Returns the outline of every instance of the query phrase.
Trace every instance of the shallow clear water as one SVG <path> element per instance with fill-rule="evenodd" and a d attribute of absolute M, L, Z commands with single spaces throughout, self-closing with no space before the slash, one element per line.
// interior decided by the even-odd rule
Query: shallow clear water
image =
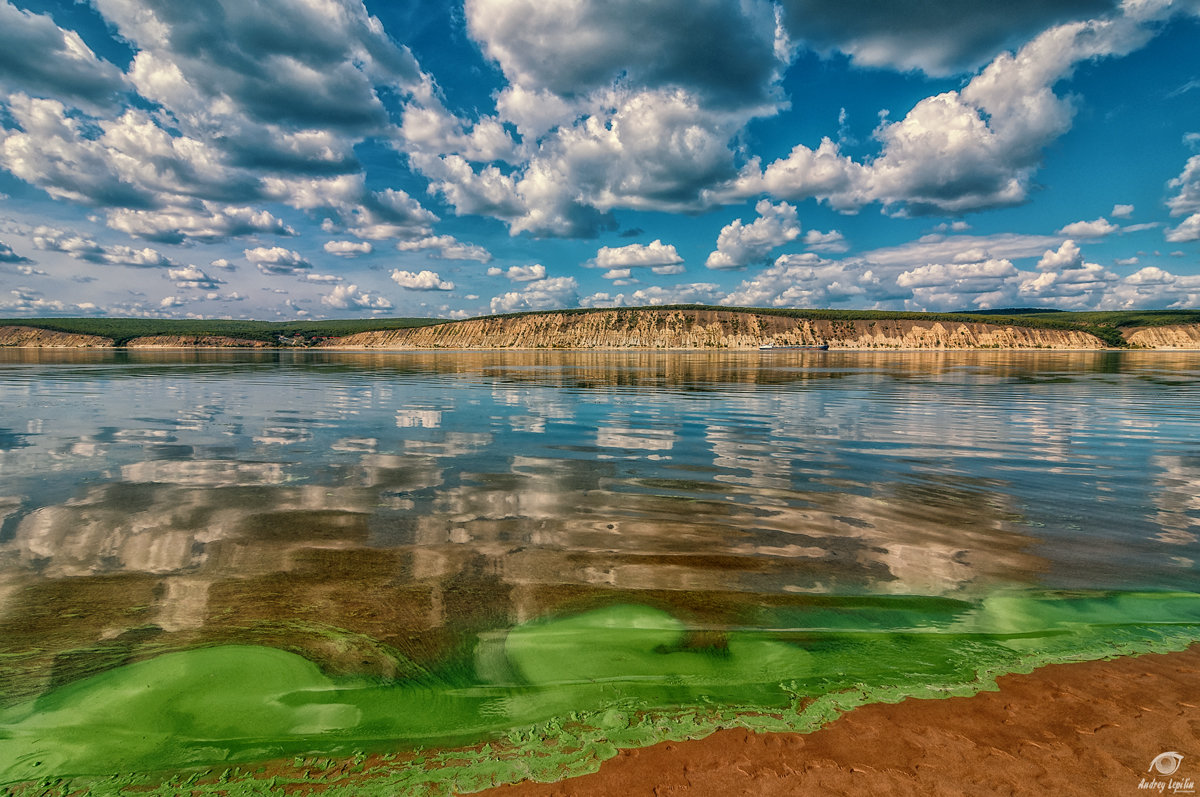
<path fill-rule="evenodd" d="M 336 353 L 8 351 L 0 353 L 0 757 L 0 779 L 173 767 L 285 755 L 470 742 L 584 713 L 593 732 L 621 739 L 644 711 L 768 711 L 846 689 L 948 688 L 988 671 L 1179 643 L 1199 636 L 1200 355 L 1159 353 L 966 352 L 962 353 Z"/>

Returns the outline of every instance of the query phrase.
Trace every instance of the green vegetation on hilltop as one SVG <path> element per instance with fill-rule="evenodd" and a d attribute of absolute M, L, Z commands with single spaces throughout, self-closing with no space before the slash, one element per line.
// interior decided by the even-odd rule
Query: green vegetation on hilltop
<path fill-rule="evenodd" d="M 428 326 L 446 323 L 445 319 L 429 318 L 412 318 L 405 317 L 401 318 L 320 320 L 281 322 L 270 325 L 282 334 L 324 337 L 329 337 L 355 334 L 360 332 Z"/>
<path fill-rule="evenodd" d="M 1033 317 L 1049 320 L 1064 320 L 1076 323 L 1104 325 L 1122 328 L 1135 327 L 1149 327 L 1182 324 L 1200 324 L 1200 310 L 1142 310 L 1120 311 L 1058 311 L 1026 310 Z"/>

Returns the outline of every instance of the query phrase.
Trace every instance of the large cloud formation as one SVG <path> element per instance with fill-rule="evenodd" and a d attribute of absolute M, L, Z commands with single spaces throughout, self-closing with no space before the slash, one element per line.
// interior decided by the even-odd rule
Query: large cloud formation
<path fill-rule="evenodd" d="M 1129 54 L 1154 36 L 1156 25 L 1179 11 L 1178 5 L 1153 1 L 1128 3 L 1112 16 L 1062 24 L 1046 30 L 1016 52 L 1001 52 L 960 91 L 949 91 L 920 100 L 901 120 L 883 123 L 875 134 L 881 148 L 878 156 L 859 163 L 842 154 L 838 145 L 826 137 L 816 149 L 798 144 L 788 156 L 764 166 L 753 158 L 733 183 L 712 193 L 714 200 L 767 194 L 792 199 L 819 198 L 838 208 L 852 211 L 872 201 L 898 212 L 956 214 L 1021 203 L 1027 199 L 1044 148 L 1071 128 L 1074 110 L 1071 100 L 1055 93 L 1056 84 L 1071 75 L 1080 62 Z"/>
<path fill-rule="evenodd" d="M 1026 38 L 1050 26 L 1095 17 L 1113 9 L 1116 3 L 1110 0 L 1008 0 L 1003 3 L 964 2 L 960 0 L 889 0 L 886 4 L 869 0 L 843 0 L 833 3 L 816 0 L 782 0 L 788 31 L 794 38 L 823 53 L 842 51 L 864 66 L 895 68 L 901 70 L 920 69 L 930 74 L 941 75 L 973 70 L 992 59 L 1001 51 L 1020 45 Z"/>
<path fill-rule="evenodd" d="M 649 5 L 628 0 L 549 1 L 469 0 L 465 6 L 468 31 L 500 68 L 508 84 L 497 98 L 498 120 L 512 124 L 522 137 L 518 170 L 508 173 L 489 163 L 474 167 L 464 153 L 419 154 L 413 162 L 432 182 L 432 188 L 461 213 L 488 213 L 508 222 L 511 232 L 548 236 L 590 236 L 615 225 L 610 212 L 616 208 L 677 210 L 698 207 L 702 190 L 736 175 L 736 158 L 729 144 L 750 119 L 776 113 L 783 101 L 777 85 L 789 56 L 775 7 L 764 0 L 677 0 Z"/>
<path fill-rule="evenodd" d="M 760 2 L 657 3 L 652 11 L 600 0 L 536 3 L 505 0 L 470 0 L 466 5 L 468 30 L 509 81 L 497 99 L 497 120 L 515 125 L 522 137 L 514 170 L 472 161 L 461 153 L 422 154 L 413 160 L 439 194 L 460 214 L 488 214 L 508 222 L 511 232 L 553 236 L 590 236 L 613 226 L 613 209 L 695 210 L 763 195 L 777 199 L 817 198 L 849 213 L 875 202 L 896 213 L 965 213 L 1026 202 L 1044 149 L 1072 127 L 1074 102 L 1054 89 L 1084 61 L 1126 55 L 1149 41 L 1160 23 L 1185 7 L 1158 0 L 1115 5 L 1107 0 L 1067 0 L 1046 4 L 1026 0 L 994 9 L 951 2 L 880 4 L 793 0 L 774 10 Z M 755 155 L 742 160 L 736 140 L 752 119 L 774 115 L 785 106 L 778 80 L 798 47 L 845 51 L 861 63 L 941 74 L 988 65 L 961 89 L 921 99 L 900 120 L 884 122 L 875 133 L 880 151 L 860 161 L 847 156 L 833 139 L 795 146 L 789 155 L 764 165 Z M 1003 50 L 1043 31 L 1014 52 Z"/>
<path fill-rule="evenodd" d="M 401 190 L 366 190 L 353 146 L 368 138 L 395 134 L 382 89 L 415 101 L 431 95 L 431 84 L 407 48 L 396 45 L 358 0 L 257 0 L 251 3 L 215 0 L 181 4 L 120 0 L 96 0 L 95 7 L 136 53 L 126 74 L 96 57 L 75 33 L 58 28 L 48 16 L 19 11 L 6 2 L 0 5 L 0 19 L 13 24 L 0 36 L 30 35 L 63 57 L 39 56 L 56 70 L 27 63 L 28 46 L 1 49 L 0 72 L 16 90 L 6 102 L 15 125 L 0 131 L 0 166 L 53 196 L 107 210 L 109 225 L 130 235 L 168 242 L 205 241 L 255 234 L 287 234 L 293 231 L 266 210 L 247 208 L 246 203 L 280 202 L 305 211 L 324 211 L 335 226 L 366 238 L 425 235 L 436 217 Z M 103 114 L 103 103 L 123 89 L 141 97 L 139 105 L 112 116 Z M 80 117 L 71 106 L 94 112 L 93 118 Z"/>
<path fill-rule="evenodd" d="M 0 167 L 57 202 L 78 205 L 119 242 L 47 228 L 17 244 L 99 265 L 163 268 L 183 291 L 224 283 L 149 246 L 225 245 L 242 250 L 260 274 L 306 284 L 336 282 L 341 276 L 316 274 L 304 253 L 323 250 L 349 269 L 357 256 L 407 290 L 452 292 L 456 283 L 425 267 L 429 261 L 454 261 L 479 274 L 506 247 L 459 240 L 486 228 L 444 216 L 484 216 L 493 229 L 534 238 L 588 238 L 616 230 L 622 212 L 706 213 L 732 204 L 705 266 L 716 271 L 762 269 L 731 291 L 702 282 L 582 298 L 572 276 L 549 276 L 557 261 L 512 251 L 495 273 L 521 285 L 489 301 L 496 311 L 542 308 L 559 303 L 702 297 L 731 302 L 944 304 L 1010 301 L 1133 302 L 1151 296 L 1182 302 L 1193 286 L 1159 268 L 1121 276 L 1083 258 L 1077 244 L 1132 230 L 1101 218 L 1069 224 L 1017 255 L 998 238 L 976 247 L 957 235 L 915 261 L 881 250 L 840 261 L 823 257 L 849 250 L 840 231 L 801 233 L 799 202 L 812 199 L 849 214 L 873 205 L 891 216 L 960 215 L 1029 202 L 1045 151 L 1075 125 L 1078 101 L 1065 84 L 1083 64 L 1134 53 L 1178 15 L 1200 15 L 1197 0 L 1018 0 L 995 7 L 956 0 L 662 0 L 466 0 L 457 18 L 490 85 L 470 102 L 459 103 L 396 37 L 360 0 L 93 0 L 89 8 L 116 36 L 105 48 L 94 30 L 71 30 L 66 9 L 40 14 L 0 0 Z M 807 111 L 804 86 L 784 78 L 805 51 L 854 65 L 953 77 L 953 88 L 908 99 L 862 142 L 789 124 Z M 600 247 L 589 261 L 616 285 L 685 272 L 681 253 L 658 237 L 652 243 Z M 1168 183 L 1166 241 L 1200 241 L 1200 155 Z M 379 286 L 357 275 L 309 303 L 339 310 L 380 310 Z M 28 291 L 13 300 L 26 308 L 53 303 Z M 810 251 L 768 260 L 789 243 Z M 1134 207 L 1116 204 L 1110 216 L 1127 219 Z M 284 242 L 318 230 L 325 241 Z M 21 263 L 8 247 L 0 261 Z M 386 251 L 400 263 L 377 264 Z M 759 149 L 767 126 L 775 138 Z"/>
<path fill-rule="evenodd" d="M 1167 204 L 1173 216 L 1188 215 L 1176 228 L 1167 232 L 1166 239 L 1171 242 L 1187 242 L 1200 240 L 1200 154 L 1190 158 L 1181 174 L 1169 182 L 1169 186 L 1178 190 L 1177 194 L 1169 199 Z"/>
<path fill-rule="evenodd" d="M 125 77 L 117 67 L 98 58 L 76 32 L 59 28 L 49 16 L 25 11 L 6 2 L 0 5 L 0 87 L 59 97 L 85 108 L 95 109 L 113 106 L 118 93 L 126 89 Z"/>
<path fill-rule="evenodd" d="M 720 231 L 717 242 L 717 249 L 710 253 L 705 265 L 712 270 L 737 269 L 765 259 L 772 250 L 798 237 L 801 231 L 796 208 L 784 201 L 774 206 L 768 199 L 758 201 L 755 209 L 759 217 L 747 225 L 739 218 L 727 225 Z"/>
<path fill-rule="evenodd" d="M 247 204 L 277 202 L 326 217 L 330 229 L 369 239 L 427 240 L 437 218 L 401 189 L 368 190 L 353 147 L 371 138 L 392 142 L 457 214 L 491 216 L 534 236 L 590 236 L 615 226 L 614 209 L 697 210 L 762 195 L 777 199 L 818 198 L 848 212 L 875 201 L 896 212 L 954 214 L 1024 202 L 1044 148 L 1071 127 L 1074 105 L 1054 88 L 1083 61 L 1126 54 L 1145 44 L 1161 21 L 1189 6 L 1157 0 L 1130 0 L 1115 9 L 1109 0 L 1020 1 L 995 8 L 953 2 L 831 3 L 814 0 L 671 0 L 649 6 L 629 0 L 466 0 L 466 30 L 505 78 L 493 114 L 461 119 L 444 106 L 439 89 L 408 48 L 395 43 L 359 0 L 207 0 L 177 5 L 131 0 L 95 0 L 95 6 L 134 51 L 127 73 L 98 58 L 75 33 L 58 27 L 50 17 L 18 10 L 6 1 L 0 7 L 7 36 L 30 36 L 56 57 L 35 65 L 21 48 L 7 48 L 0 73 L 16 90 L 7 103 L 16 125 L 0 133 L 0 166 L 54 196 L 107 209 L 111 226 L 135 236 L 174 242 L 290 231 L 277 217 Z M 764 165 L 737 143 L 751 119 L 774 116 L 787 106 L 780 79 L 799 48 L 844 52 L 865 65 L 948 73 L 988 65 L 961 89 L 928 97 L 877 130 L 878 155 L 854 161 L 829 137 Z M 135 91 L 149 106 L 86 122 L 70 112 L 71 105 L 100 108 L 120 91 Z"/>

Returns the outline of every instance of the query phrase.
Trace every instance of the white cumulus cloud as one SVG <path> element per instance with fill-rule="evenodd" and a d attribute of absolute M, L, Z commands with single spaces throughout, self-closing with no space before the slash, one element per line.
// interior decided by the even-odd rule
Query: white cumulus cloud
<path fill-rule="evenodd" d="M 177 287 L 182 288 L 208 290 L 215 290 L 218 285 L 224 284 L 222 280 L 211 277 L 198 267 L 194 265 L 188 265 L 182 268 L 172 268 L 168 270 L 168 278 L 174 281 Z"/>
<path fill-rule="evenodd" d="M 1068 239 L 1056 250 L 1046 250 L 1037 264 L 1038 271 L 1058 271 L 1081 268 L 1083 264 L 1083 259 L 1081 251 L 1077 244 L 1072 240 Z"/>
<path fill-rule="evenodd" d="M 30 259 L 18 254 L 6 243 L 0 241 L 0 263 L 11 263 L 26 264 L 34 262 Z"/>
<path fill-rule="evenodd" d="M 840 231 L 832 230 L 825 232 L 810 230 L 803 236 L 803 242 L 808 249 L 817 252 L 838 253 L 847 251 L 849 247 L 844 236 Z"/>
<path fill-rule="evenodd" d="M 488 250 L 480 246 L 461 242 L 449 235 L 429 236 L 414 240 L 401 241 L 396 244 L 396 249 L 400 251 L 422 251 L 427 252 L 429 257 L 436 259 L 466 261 L 475 261 L 486 264 L 492 260 L 492 255 Z"/>
<path fill-rule="evenodd" d="M 686 272 L 686 268 L 681 264 L 673 264 L 669 265 L 655 266 L 650 269 L 655 275 L 678 275 Z"/>
<path fill-rule="evenodd" d="M 393 308 L 392 303 L 382 296 L 372 296 L 366 292 L 358 292 L 358 285 L 352 284 L 335 286 L 330 294 L 321 296 L 321 303 L 334 309 L 383 311 Z"/>
<path fill-rule="evenodd" d="M 329 241 L 324 244 L 323 248 L 327 253 L 347 258 L 351 258 L 369 254 L 373 251 L 373 247 L 371 243 L 364 241 L 351 241 L 339 240 L 337 241 Z"/>
<path fill-rule="evenodd" d="M 720 270 L 741 268 L 766 259 L 772 250 L 797 238 L 801 231 L 795 207 L 785 202 L 775 205 L 764 199 L 756 203 L 757 220 L 745 225 L 740 218 L 725 226 L 718 235 L 717 249 L 708 255 L 706 262 L 707 268 Z"/>
<path fill-rule="evenodd" d="M 512 282 L 528 282 L 545 279 L 547 273 L 545 268 L 541 263 L 524 266 L 512 266 L 506 270 L 495 267 L 487 269 L 487 276 L 504 276 Z"/>
<path fill-rule="evenodd" d="M 685 262 L 678 253 L 674 245 L 664 245 L 659 238 L 648 244 L 631 244 L 620 247 L 603 247 L 599 249 L 594 259 L 590 260 L 586 265 L 607 269 L 619 268 L 672 266 Z"/>
<path fill-rule="evenodd" d="M 1072 75 L 1078 63 L 1132 53 L 1152 38 L 1163 20 L 1187 9 L 1160 2 L 1125 3 L 1117 14 L 1061 24 L 1045 30 L 1015 52 L 1002 52 L 960 90 L 951 90 L 920 100 L 900 121 L 884 121 L 873 134 L 882 147 L 878 156 L 858 162 L 841 153 L 839 145 L 826 137 L 815 150 L 798 144 L 788 156 L 765 166 L 752 157 L 735 180 L 710 188 L 709 196 L 720 201 L 765 193 L 776 198 L 797 199 L 815 197 L 850 212 L 869 202 L 879 201 L 892 212 L 955 214 L 1017 204 L 1026 200 L 1044 148 L 1071 128 L 1075 110 L 1072 100 L 1055 94 L 1054 86 Z"/>
<path fill-rule="evenodd" d="M 581 307 L 596 308 L 657 306 L 681 304 L 716 304 L 723 294 L 721 287 L 714 283 L 692 283 L 669 286 L 653 286 L 637 290 L 630 294 L 599 292 L 581 298 L 579 302 Z"/>
<path fill-rule="evenodd" d="M 247 260 L 256 266 L 262 273 L 273 276 L 280 275 L 299 275 L 312 268 L 312 264 L 308 261 L 298 252 L 281 247 L 258 247 L 243 250 Z"/>
<path fill-rule="evenodd" d="M 1200 154 L 1192 157 L 1186 162 L 1183 172 L 1177 177 L 1172 179 L 1167 185 L 1172 188 L 1178 189 L 1178 193 L 1166 201 L 1172 215 L 1176 216 L 1200 212 Z"/>
<path fill-rule="evenodd" d="M 492 314 L 499 314 L 524 311 L 555 309 L 570 307 L 576 303 L 578 294 L 578 284 L 574 277 L 557 277 L 528 282 L 522 290 L 504 293 L 491 299 L 490 306 Z"/>
<path fill-rule="evenodd" d="M 1076 238 L 1093 238 L 1106 236 L 1118 230 L 1118 226 L 1111 223 L 1104 216 L 1091 221 L 1079 221 L 1064 226 L 1057 231 L 1060 234 Z"/>
<path fill-rule="evenodd" d="M 395 269 L 391 272 L 391 279 L 404 289 L 418 291 L 449 291 L 455 289 L 455 284 L 450 281 L 445 281 L 435 272 L 428 270 L 423 270 L 417 273 Z"/>
<path fill-rule="evenodd" d="M 44 251 L 62 252 L 78 260 L 101 265 L 121 265 L 141 268 L 174 267 L 179 265 L 169 257 L 152 248 L 135 248 L 124 245 L 101 245 L 95 241 L 67 231 L 40 225 L 33 230 L 32 241 L 35 248 Z"/>
<path fill-rule="evenodd" d="M 112 104 L 116 94 L 127 88 L 124 76 L 116 66 L 97 57 L 76 32 L 59 28 L 49 15 L 20 10 L 7 1 L 0 4 L 0 58 L 0 87 L 66 100 L 87 108 L 103 107 Z"/>
<path fill-rule="evenodd" d="M 1176 243 L 1200 240 L 1200 212 L 1190 216 L 1174 228 L 1167 231 L 1165 237 L 1167 241 Z"/>

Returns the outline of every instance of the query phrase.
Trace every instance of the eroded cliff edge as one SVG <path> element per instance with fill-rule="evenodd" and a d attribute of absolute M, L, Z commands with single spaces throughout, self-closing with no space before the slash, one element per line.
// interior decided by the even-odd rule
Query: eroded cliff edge
<path fill-rule="evenodd" d="M 114 341 L 110 338 L 93 335 L 77 334 L 26 326 L 0 326 L 0 347 L 74 348 L 100 348 L 114 346 Z"/>
<path fill-rule="evenodd" d="M 1125 337 L 1129 344 L 1137 347 L 1161 349 L 1183 349 L 1200 350 L 1200 325 L 1189 324 L 1148 327 L 1132 328 L 1126 332 Z"/>
<path fill-rule="evenodd" d="M 47 348 L 113 348 L 116 344 L 113 338 L 87 334 L 72 333 L 30 326 L 9 325 L 0 327 L 0 347 Z M 125 348 L 270 348 L 270 343 L 258 340 L 219 335 L 156 335 L 133 338 L 123 344 Z"/>
<path fill-rule="evenodd" d="M 477 319 L 418 328 L 365 332 L 325 341 L 324 348 L 385 348 L 520 349 L 549 348 L 594 349 L 753 349 L 765 344 L 788 345 L 829 344 L 832 349 L 916 349 L 1023 348 L 1106 349 L 1102 340 L 1086 332 L 977 323 L 897 320 L 819 320 L 743 312 L 708 310 L 599 310 L 588 313 L 556 313 Z"/>
<path fill-rule="evenodd" d="M 236 348 L 429 349 L 531 349 L 750 350 L 765 344 L 786 345 L 828 344 L 833 349 L 863 350 L 896 349 L 1108 349 L 1119 330 L 1108 326 L 1108 342 L 1080 328 L 1056 328 L 1047 324 L 989 323 L 943 317 L 913 318 L 835 319 L 743 310 L 668 308 L 641 308 L 554 312 L 484 318 L 414 327 L 383 329 L 333 337 L 325 330 L 253 338 L 218 334 L 161 334 L 117 339 L 100 335 L 73 333 L 16 324 L 0 325 L 0 347 L 57 348 Z M 1200 323 L 1120 328 L 1119 333 L 1130 348 L 1200 350 Z"/>
<path fill-rule="evenodd" d="M 200 348 L 219 347 L 256 348 L 269 348 L 271 344 L 258 340 L 215 335 L 156 335 L 134 338 L 126 344 L 126 348 Z"/>

